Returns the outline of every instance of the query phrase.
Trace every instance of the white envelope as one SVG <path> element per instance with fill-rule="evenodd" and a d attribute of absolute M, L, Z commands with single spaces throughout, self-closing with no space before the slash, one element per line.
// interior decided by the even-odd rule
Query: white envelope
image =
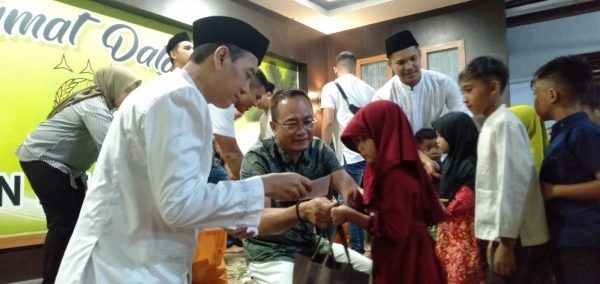
<path fill-rule="evenodd" d="M 327 196 L 328 192 L 329 192 L 329 188 L 331 176 L 327 175 L 325 176 L 311 181 L 312 190 L 309 194 L 302 198 L 302 200 L 307 200 L 319 197 L 322 197 Z"/>

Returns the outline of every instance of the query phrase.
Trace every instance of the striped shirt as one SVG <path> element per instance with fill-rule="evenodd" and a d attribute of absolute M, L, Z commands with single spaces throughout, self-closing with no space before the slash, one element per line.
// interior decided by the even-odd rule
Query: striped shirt
<path fill-rule="evenodd" d="M 76 188 L 75 179 L 81 176 L 85 180 L 85 173 L 97 159 L 100 149 L 113 117 L 103 96 L 97 96 L 82 101 L 66 108 L 38 126 L 16 150 L 16 154 L 21 162 L 42 161 L 70 176 L 72 187 Z"/>

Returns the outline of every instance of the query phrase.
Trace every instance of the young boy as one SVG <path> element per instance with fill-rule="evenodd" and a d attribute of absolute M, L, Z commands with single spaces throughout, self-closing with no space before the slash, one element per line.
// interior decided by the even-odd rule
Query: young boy
<path fill-rule="evenodd" d="M 600 128 L 589 120 L 586 114 L 580 111 L 579 107 L 581 96 L 587 93 L 591 87 L 592 73 L 590 67 L 575 57 L 567 56 L 554 59 L 537 70 L 532 81 L 536 111 L 542 120 L 555 120 L 556 122 L 552 127 L 552 138 L 541 168 L 540 177 L 548 215 L 548 222 L 552 238 L 551 249 L 554 272 L 558 283 L 600 283 L 600 152 L 598 151 L 600 143 Z"/>
<path fill-rule="evenodd" d="M 530 263 L 538 264 L 528 257 L 531 247 L 544 244 L 550 239 L 545 220 L 544 206 L 531 155 L 528 134 L 524 126 L 501 102 L 500 97 L 507 83 L 508 71 L 504 63 L 492 57 L 477 57 L 459 75 L 460 86 L 465 103 L 474 115 L 483 115 L 486 119 L 481 129 L 478 141 L 476 177 L 475 236 L 480 239 L 489 241 L 488 252 L 488 261 L 490 265 L 488 272 L 488 283 L 532 283 L 532 268 Z M 525 250 L 527 257 L 520 257 Z"/>
<path fill-rule="evenodd" d="M 440 163 L 440 159 L 442 154 L 437 145 L 437 134 L 435 130 L 430 128 L 421 128 L 415 135 L 415 137 L 419 150 L 426 154 L 429 158 L 438 163 Z"/>
<path fill-rule="evenodd" d="M 585 95 L 581 96 L 580 97 L 581 106 L 583 111 L 586 112 L 590 120 L 595 124 L 600 126 L 600 85 L 596 82 Z"/>

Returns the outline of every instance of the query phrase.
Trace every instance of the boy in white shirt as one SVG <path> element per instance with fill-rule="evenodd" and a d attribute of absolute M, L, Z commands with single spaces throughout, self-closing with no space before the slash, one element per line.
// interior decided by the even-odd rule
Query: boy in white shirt
<path fill-rule="evenodd" d="M 465 103 L 474 115 L 483 115 L 486 119 L 482 127 L 478 141 L 476 180 L 475 235 L 478 239 L 489 241 L 488 252 L 488 283 L 531 283 L 531 277 L 536 275 L 535 267 L 528 266 L 544 259 L 531 259 L 532 254 L 537 256 L 540 250 L 544 251 L 542 244 L 546 243 L 549 239 L 542 196 L 530 151 L 530 144 L 527 131 L 518 118 L 508 111 L 505 105 L 501 103 L 500 97 L 506 85 L 508 74 L 507 66 L 497 59 L 490 57 L 478 57 L 469 63 L 459 75 L 460 86 Z M 516 255 L 526 251 L 525 258 Z"/>

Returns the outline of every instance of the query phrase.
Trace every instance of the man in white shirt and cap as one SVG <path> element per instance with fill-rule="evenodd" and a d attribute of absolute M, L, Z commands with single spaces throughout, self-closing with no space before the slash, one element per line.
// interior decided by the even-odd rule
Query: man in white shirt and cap
<path fill-rule="evenodd" d="M 193 51 L 193 45 L 189 36 L 184 30 L 170 38 L 165 49 L 165 50 L 170 59 L 173 69 L 174 70 L 178 69 L 182 69 L 184 65 L 188 62 L 191 55 Z"/>
<path fill-rule="evenodd" d="M 243 92 L 248 92 L 249 83 L 270 42 L 259 32 L 247 23 L 230 17 L 215 16 L 198 19 L 193 25 L 195 49 L 190 62 L 181 69 L 161 76 L 133 92 L 116 114 L 102 147 L 80 216 L 64 256 L 56 283 L 186 283 L 190 281 L 190 269 L 196 245 L 196 231 L 206 228 L 232 228 L 237 235 L 253 235 L 246 228 L 258 227 L 264 206 L 264 197 L 288 200 L 298 200 L 310 190 L 310 181 L 296 174 L 267 175 L 240 181 L 222 182 L 216 185 L 207 182 L 212 156 L 212 132 L 208 109 L 209 103 L 225 108 L 235 102 Z"/>
<path fill-rule="evenodd" d="M 469 113 L 465 105 L 459 88 L 455 80 L 444 74 L 435 71 L 420 69 L 421 56 L 418 43 L 410 31 L 404 30 L 386 38 L 385 45 L 388 65 L 392 68 L 395 75 L 375 93 L 373 100 L 391 100 L 401 107 L 410 122 L 414 133 L 423 128 L 431 128 L 431 122 L 439 118 L 447 112 L 458 111 Z"/>

